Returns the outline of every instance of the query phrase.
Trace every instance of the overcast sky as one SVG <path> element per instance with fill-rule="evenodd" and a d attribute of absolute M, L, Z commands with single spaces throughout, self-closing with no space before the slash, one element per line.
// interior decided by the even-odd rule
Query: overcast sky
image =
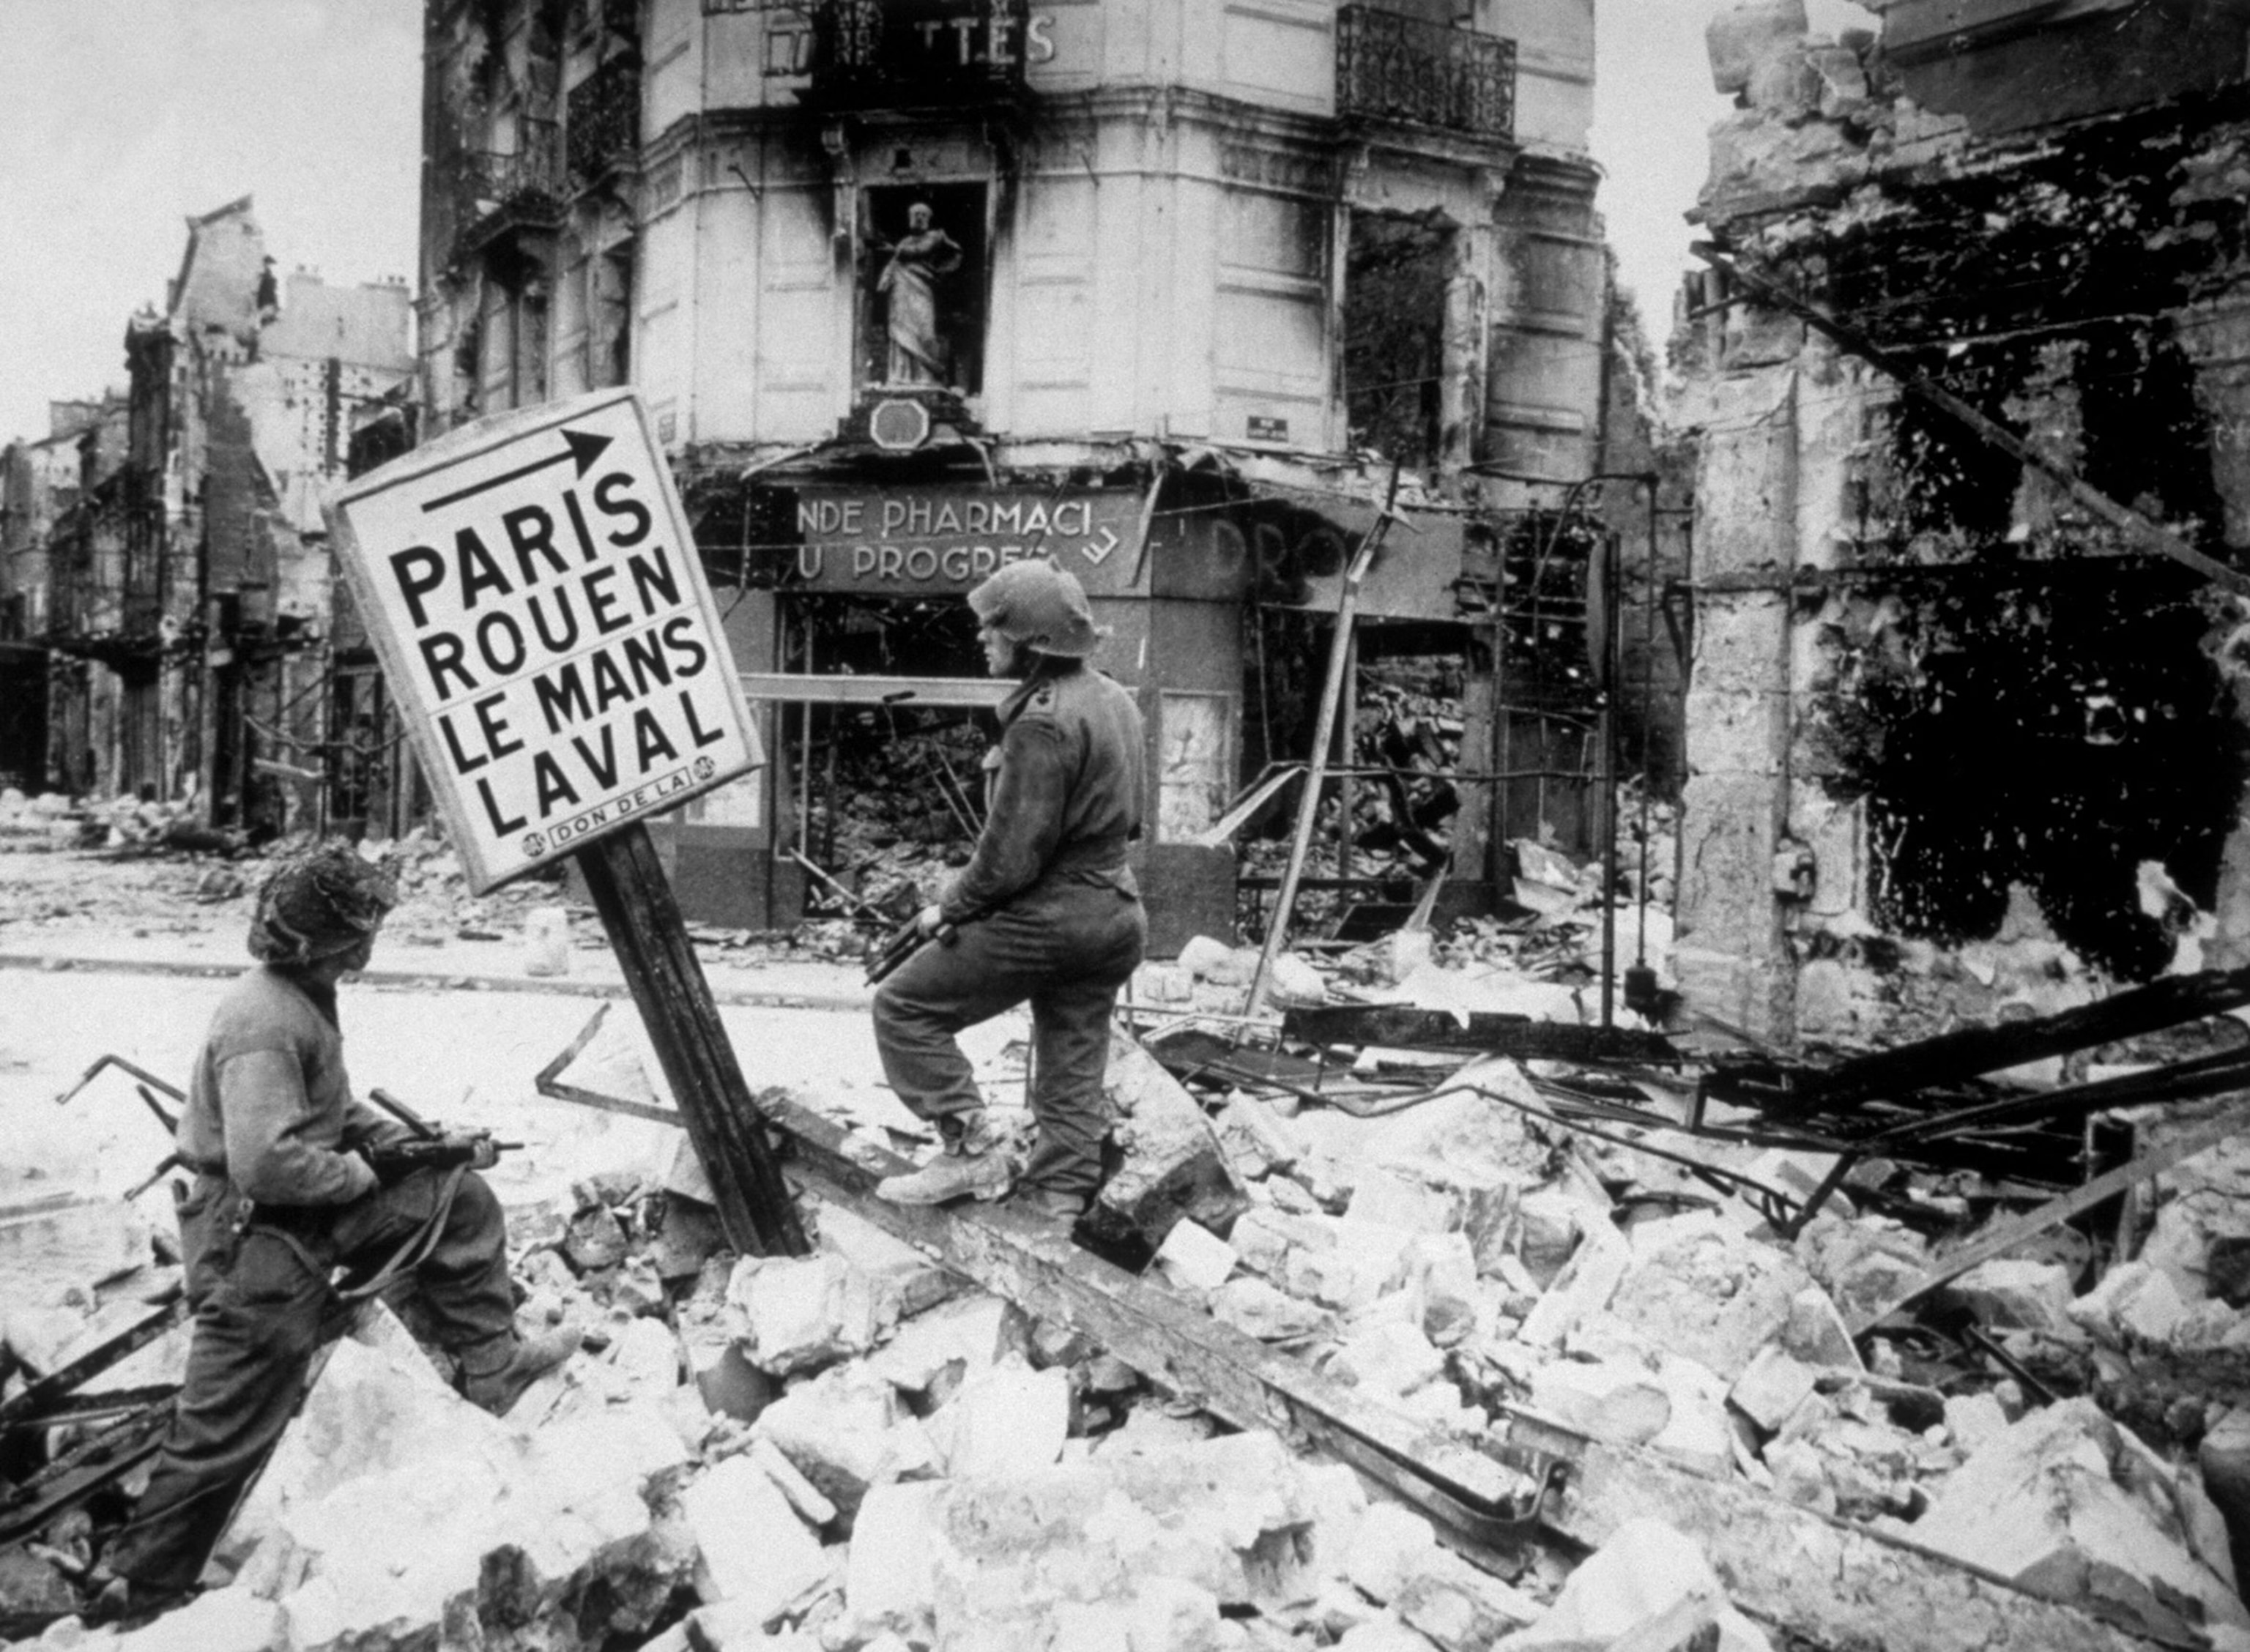
<path fill-rule="evenodd" d="M 160 303 L 184 247 L 184 218 L 251 194 L 271 252 L 285 272 L 306 264 L 338 284 L 415 272 L 421 0 L 6 0 L 0 6 L 0 198 L 10 209 L 0 246 L 0 436 L 45 434 L 47 399 L 82 396 L 124 382 L 121 341 L 128 317 L 143 303 Z M 1660 338 L 1691 233 L 1683 218 L 1705 176 L 1707 129 L 1729 107 L 1710 87 L 1702 42 L 1704 20 L 1733 0 L 1598 0 L 1595 151 L 1606 173 L 1600 201 L 1628 283 Z M 1808 0 L 1815 28 L 1831 31 L 1873 21 L 1847 0 Z"/>

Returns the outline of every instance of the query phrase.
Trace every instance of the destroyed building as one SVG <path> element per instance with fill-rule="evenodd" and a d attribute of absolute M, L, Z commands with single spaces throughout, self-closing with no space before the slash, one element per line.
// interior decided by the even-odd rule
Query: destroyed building
<path fill-rule="evenodd" d="M 1696 446 L 1694 616 L 1678 966 L 1689 1002 L 1763 1037 L 1845 1040 L 2063 1007 L 2116 983 L 2242 958 L 2242 577 L 2229 571 L 2250 507 L 2243 366 L 2246 16 L 2238 5 L 1888 2 L 1880 33 L 1811 38 L 1796 0 L 1759 0 L 1724 13 L 1709 35 L 1713 82 L 1739 106 L 1716 129 L 1699 214 L 1716 262 L 1688 283 L 1674 348 Z M 1998 439 L 1937 399 L 1948 394 L 1999 430 Z"/>
<path fill-rule="evenodd" d="M 212 826 L 266 833 L 315 827 L 328 817 L 330 567 L 316 495 L 343 472 L 354 410 L 404 385 L 411 373 L 410 295 L 402 283 L 334 288 L 307 270 L 279 279 L 247 196 L 188 222 L 186 249 L 162 307 L 132 317 L 123 342 L 130 391 L 103 404 L 62 403 L 48 438 L 10 448 L 0 509 L 5 527 L 0 637 L 12 682 L 32 657 L 42 671 L 38 735 L 24 734 L 6 766 L 25 787 L 185 804 Z M 35 761 L 19 749 L 35 739 L 45 747 Z"/>
<path fill-rule="evenodd" d="M 939 836 L 960 825 L 928 732 L 992 701 L 959 596 L 1004 559 L 1050 554 L 1085 582 L 1111 638 L 1101 663 L 1139 694 L 1162 790 L 1146 868 L 1159 949 L 1234 927 L 1238 865 L 1220 816 L 1247 783 L 1305 759 L 1342 577 L 1386 500 L 1398 507 L 1360 595 L 1354 664 L 1424 661 L 1448 712 L 1414 731 L 1439 782 L 1344 774 L 1337 815 L 1377 819 L 1424 879 L 1452 858 L 1448 912 L 1489 905 L 1506 838 L 1556 816 L 1582 852 L 1597 839 L 1598 699 L 1587 667 L 1588 559 L 1599 531 L 1556 532 L 1559 506 L 1597 464 L 1606 287 L 1588 155 L 1593 18 L 1584 0 L 1063 3 L 464 3 L 429 4 L 420 352 L 428 434 L 479 415 L 622 382 L 641 391 L 670 454 L 763 722 L 768 770 L 657 825 L 684 903 L 701 918 L 752 927 L 794 922 L 816 864 L 852 871 L 836 835 L 853 750 L 893 748 L 922 767 Z M 1526 639 L 1515 676 L 1496 689 L 1493 661 L 1510 625 Z"/>

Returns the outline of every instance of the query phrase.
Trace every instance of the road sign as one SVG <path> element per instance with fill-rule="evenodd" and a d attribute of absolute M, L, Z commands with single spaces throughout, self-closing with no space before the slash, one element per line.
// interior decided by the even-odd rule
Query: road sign
<path fill-rule="evenodd" d="M 749 772 L 763 761 L 688 526 L 643 408 L 630 390 L 611 389 L 478 421 L 351 483 L 328 506 L 332 539 L 444 813 L 472 890 L 479 891 Z"/>

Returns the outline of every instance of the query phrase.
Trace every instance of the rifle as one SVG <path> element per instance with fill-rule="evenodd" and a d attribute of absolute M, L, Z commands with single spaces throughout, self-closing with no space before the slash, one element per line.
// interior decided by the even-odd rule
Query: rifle
<path fill-rule="evenodd" d="M 493 1141 L 489 1130 L 450 1135 L 383 1090 L 370 1090 L 369 1098 L 416 1132 L 411 1139 L 361 1149 L 362 1155 L 385 1187 L 420 1169 L 471 1164 L 487 1143 L 495 1153 L 521 1149 L 521 1143 Z"/>
<path fill-rule="evenodd" d="M 957 940 L 960 925 L 951 922 L 942 922 L 935 931 L 924 932 L 918 927 L 918 914 L 905 920 L 887 935 L 868 960 L 866 985 L 874 986 L 894 973 L 931 940 L 949 947 Z M 974 921 L 977 913 L 961 922 Z"/>

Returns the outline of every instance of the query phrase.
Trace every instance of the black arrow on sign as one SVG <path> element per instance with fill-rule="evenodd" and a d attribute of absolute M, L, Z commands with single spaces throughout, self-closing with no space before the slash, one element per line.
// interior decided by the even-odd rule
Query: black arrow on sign
<path fill-rule="evenodd" d="M 612 441 L 613 437 L 565 429 L 561 433 L 567 445 L 566 450 L 488 478 L 424 504 L 425 513 L 566 461 L 575 461 L 577 477 L 582 478 Z"/>

